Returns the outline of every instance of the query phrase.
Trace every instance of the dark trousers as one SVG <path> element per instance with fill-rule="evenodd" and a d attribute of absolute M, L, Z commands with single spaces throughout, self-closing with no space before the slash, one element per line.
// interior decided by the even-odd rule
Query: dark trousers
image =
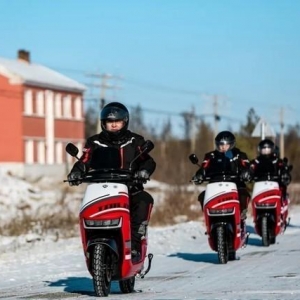
<path fill-rule="evenodd" d="M 246 187 L 238 187 L 239 200 L 240 204 L 240 209 L 241 213 L 246 210 L 247 210 L 250 197 L 250 195 Z M 204 191 L 200 193 L 198 197 L 198 202 L 199 200 L 202 209 L 203 211 L 203 204 L 205 195 L 205 191 Z"/>
<path fill-rule="evenodd" d="M 132 249 L 140 250 L 141 239 L 146 236 L 147 232 L 148 223 L 149 223 L 150 216 L 154 201 L 151 195 L 145 191 L 140 191 L 131 195 L 130 204 L 131 223 L 132 245 Z"/>

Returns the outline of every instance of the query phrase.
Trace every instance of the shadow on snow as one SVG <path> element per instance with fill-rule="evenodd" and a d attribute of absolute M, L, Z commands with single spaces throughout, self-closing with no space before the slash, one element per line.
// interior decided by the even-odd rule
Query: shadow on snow
<path fill-rule="evenodd" d="M 216 264 L 219 264 L 217 252 L 207 253 L 190 253 L 178 252 L 173 254 L 168 255 L 168 257 L 177 257 L 188 261 L 201 262 Z"/>
<path fill-rule="evenodd" d="M 96 296 L 94 289 L 93 282 L 91 278 L 83 277 L 66 277 L 68 278 L 61 279 L 54 281 L 45 281 L 45 283 L 47 283 L 49 287 L 64 287 L 64 292 L 69 293 L 81 295 Z M 111 285 L 110 294 L 119 294 L 121 293 L 118 282 L 111 281 Z"/>

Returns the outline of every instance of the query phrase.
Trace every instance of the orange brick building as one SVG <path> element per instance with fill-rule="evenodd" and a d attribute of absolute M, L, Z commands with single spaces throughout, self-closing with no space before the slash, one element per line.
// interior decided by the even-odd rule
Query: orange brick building
<path fill-rule="evenodd" d="M 83 94 L 86 87 L 74 80 L 44 66 L 36 64 L 30 62 L 30 53 L 24 50 L 20 50 L 15 60 L 0 58 L 0 139 L 1 143 L 0 152 L 0 169 L 5 169 L 22 176 L 29 176 L 48 173 L 49 175 L 64 171 L 69 168 L 71 157 L 65 154 L 65 145 L 69 142 L 74 142 L 81 150 L 84 142 Z"/>

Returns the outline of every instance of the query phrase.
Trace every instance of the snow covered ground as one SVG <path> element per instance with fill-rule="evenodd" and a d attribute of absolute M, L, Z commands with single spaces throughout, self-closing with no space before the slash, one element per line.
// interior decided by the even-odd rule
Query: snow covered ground
<path fill-rule="evenodd" d="M 238 260 L 229 262 L 225 265 L 219 265 L 217 254 L 209 248 L 202 222 L 189 222 L 161 228 L 149 227 L 149 252 L 153 253 L 154 257 L 151 270 L 143 279 L 137 278 L 135 288 L 135 293 L 129 294 L 121 294 L 117 283 L 113 282 L 109 299 L 151 299 L 155 300 L 166 299 L 208 299 L 231 300 L 235 299 L 256 300 L 262 299 L 267 300 L 283 299 L 290 300 L 300 299 L 300 208 L 296 206 L 290 208 L 291 223 L 284 234 L 279 236 L 275 245 L 268 247 L 262 247 L 260 238 L 255 234 L 251 220 L 251 216 L 248 217 L 248 224 L 247 228 L 250 233 L 249 242 L 246 248 L 238 250 Z M 86 269 L 80 238 L 58 239 L 51 237 L 42 240 L 21 236 L 14 242 L 19 244 L 14 248 L 10 246 L 12 241 L 0 236 L 0 299 L 95 299 L 91 276 Z M 18 197 L 22 194 L 25 200 L 25 192 L 18 191 Z M 4 193 L 1 186 L 0 191 L 2 202 Z M 9 189 L 7 181 L 5 189 Z"/>

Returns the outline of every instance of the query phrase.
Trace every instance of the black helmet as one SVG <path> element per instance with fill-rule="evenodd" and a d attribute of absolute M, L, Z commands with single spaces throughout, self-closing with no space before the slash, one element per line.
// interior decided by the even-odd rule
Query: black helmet
<path fill-rule="evenodd" d="M 235 138 L 234 134 L 233 134 L 229 131 L 223 131 L 219 133 L 218 133 L 216 137 L 215 138 L 215 142 L 216 150 L 219 150 L 219 146 L 222 145 L 229 144 L 230 146 L 231 147 L 227 150 L 231 150 L 235 145 Z"/>
<path fill-rule="evenodd" d="M 108 137 L 114 140 L 121 139 L 124 134 L 127 131 L 129 123 L 129 113 L 127 108 L 122 104 L 118 102 L 112 102 L 106 105 L 105 105 L 100 114 L 101 126 L 102 131 L 106 133 Z M 110 132 L 106 130 L 106 121 L 109 120 L 120 120 L 124 121 L 124 127 L 120 130 L 116 132 Z"/>
<path fill-rule="evenodd" d="M 275 153 L 276 147 L 273 141 L 269 139 L 263 139 L 258 145 L 258 146 L 257 150 L 260 155 L 269 155 Z"/>

